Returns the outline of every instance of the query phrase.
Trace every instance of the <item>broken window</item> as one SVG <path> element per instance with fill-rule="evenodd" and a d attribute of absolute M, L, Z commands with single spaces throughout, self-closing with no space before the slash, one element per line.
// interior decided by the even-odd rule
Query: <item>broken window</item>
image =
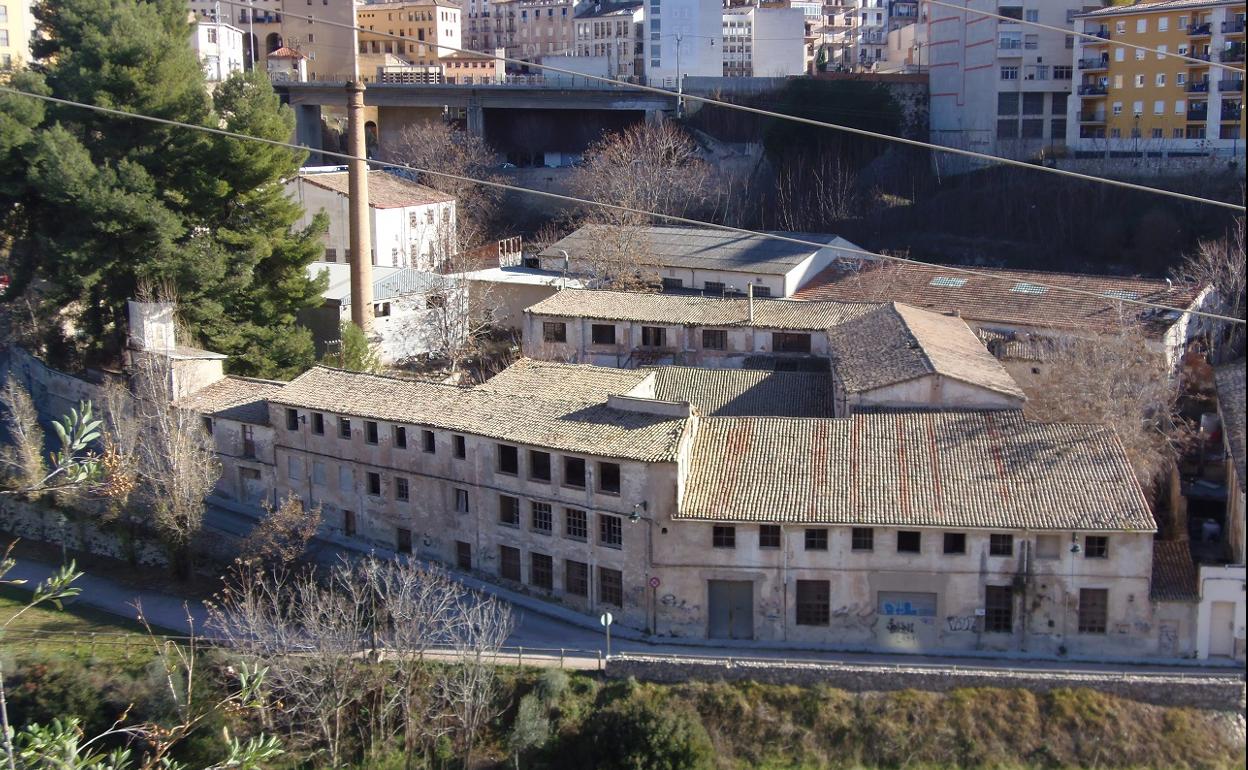
<path fill-rule="evenodd" d="M 535 450 L 530 450 L 529 455 L 529 478 L 535 480 L 549 483 L 551 480 L 551 455 L 547 452 Z"/>
<path fill-rule="evenodd" d="M 985 612 L 984 631 L 991 633 L 1009 633 L 1013 631 L 1013 591 L 1011 586 L 986 586 L 985 595 Z"/>
<path fill-rule="evenodd" d="M 518 475 L 518 451 L 517 447 L 503 444 L 497 444 L 497 468 L 500 473 L 511 475 Z"/>
<path fill-rule="evenodd" d="M 499 523 L 506 526 L 515 527 L 519 527 L 519 499 L 515 497 L 507 495 L 499 495 Z"/>
<path fill-rule="evenodd" d="M 598 462 L 598 491 L 605 494 L 616 495 L 620 494 L 620 467 L 617 463 L 603 462 Z"/>

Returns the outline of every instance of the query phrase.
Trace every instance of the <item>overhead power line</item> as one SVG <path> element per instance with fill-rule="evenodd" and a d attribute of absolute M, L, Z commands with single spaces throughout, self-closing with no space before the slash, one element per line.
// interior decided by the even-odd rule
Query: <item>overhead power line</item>
<path fill-rule="evenodd" d="M 1166 57 L 1175 58 L 1205 66 L 1210 66 L 1242 74 L 1246 70 L 1223 63 L 1201 59 L 1193 56 L 1176 52 L 1164 51 L 1154 47 L 1131 43 L 1112 38 L 1107 39 L 1096 35 L 1034 21 L 1029 21 L 939 0 L 922 0 L 928 4 L 942 7 L 957 11 L 995 19 L 1074 36 L 1102 44 L 1106 44 L 1144 51 Z"/>
<path fill-rule="evenodd" d="M 487 56 L 494 59 L 620 87 L 673 97 L 750 113 L 770 118 L 788 121 L 975 159 L 983 161 L 1154 194 L 1228 209 L 1243 213 L 1246 209 L 1243 205 L 1116 179 L 1108 178 L 960 148 L 951 147 L 859 128 L 802 117 L 667 89 L 620 80 L 604 76 L 591 75 L 551 65 L 540 64 L 487 52 L 475 51 L 435 41 L 418 41 L 406 36 L 366 29 L 357 25 L 323 19 L 315 15 L 285 12 L 285 16 L 411 43 L 422 44 L 434 49 Z M 227 4 L 242 8 L 251 7 L 235 0 L 223 0 Z"/>
<path fill-rule="evenodd" d="M 288 142 L 247 135 L 220 128 L 199 125 L 23 91 L 7 86 L 0 86 L 0 92 L 137 120 L 208 133 L 244 141 L 250 141 L 305 152 L 317 152 L 321 155 L 346 161 L 363 160 L 370 164 L 485 186 L 506 191 L 533 195 L 566 203 L 590 206 L 727 232 L 800 245 L 817 249 L 827 248 L 829 244 L 768 232 L 758 231 L 679 216 L 647 211 L 640 209 L 467 176 L 425 169 L 402 163 L 361 158 L 345 153 L 315 149 Z M 1098 292 L 1028 280 L 1030 286 L 1056 292 L 1093 297 L 1121 303 L 1240 324 L 1245 320 L 1212 312 L 1188 309 L 1145 300 L 1111 297 Z M 933 264 L 909 258 L 873 252 L 863 249 L 836 246 L 840 251 L 872 259 L 928 267 Z M 959 266 L 940 265 L 941 270 L 993 280 L 1014 282 L 1013 278 Z"/>

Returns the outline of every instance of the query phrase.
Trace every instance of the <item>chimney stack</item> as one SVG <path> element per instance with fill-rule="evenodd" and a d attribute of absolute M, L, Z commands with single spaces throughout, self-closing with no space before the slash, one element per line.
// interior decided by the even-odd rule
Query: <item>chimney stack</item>
<path fill-rule="evenodd" d="M 349 201 L 349 240 L 351 252 L 350 276 L 351 280 L 351 321 L 361 328 L 371 338 L 373 331 L 373 304 L 371 263 L 372 249 L 369 215 L 368 171 L 364 116 L 364 82 L 357 76 L 356 80 L 347 84 L 348 96 L 348 154 L 352 157 L 348 162 Z"/>

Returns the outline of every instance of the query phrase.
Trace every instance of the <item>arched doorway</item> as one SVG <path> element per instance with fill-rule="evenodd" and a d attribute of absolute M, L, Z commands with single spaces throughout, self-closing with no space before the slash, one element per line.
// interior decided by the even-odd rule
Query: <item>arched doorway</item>
<path fill-rule="evenodd" d="M 243 33 L 243 53 L 245 69 L 250 70 L 254 68 L 254 64 L 253 59 L 258 58 L 260 51 L 256 38 L 254 34 Z"/>
<path fill-rule="evenodd" d="M 272 53 L 283 46 L 281 35 L 275 32 L 269 34 L 266 38 L 266 53 Z"/>

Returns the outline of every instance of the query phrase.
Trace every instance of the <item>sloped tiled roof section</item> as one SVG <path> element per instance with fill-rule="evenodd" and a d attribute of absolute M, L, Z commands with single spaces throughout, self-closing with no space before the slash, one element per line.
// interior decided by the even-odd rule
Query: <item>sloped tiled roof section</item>
<path fill-rule="evenodd" d="M 271 398 L 272 403 L 347 416 L 418 425 L 466 433 L 504 441 L 601 456 L 650 462 L 672 462 L 687 419 L 614 409 L 600 402 L 521 395 L 483 388 L 465 388 L 327 368 L 318 366 L 297 377 Z"/>
<path fill-rule="evenodd" d="M 1138 2 L 1131 4 L 1119 4 L 1078 14 L 1077 18 L 1091 18 L 1122 15 L 1132 15 L 1144 12 L 1180 11 L 1205 8 L 1210 9 L 1215 7 L 1235 5 L 1237 0 L 1157 0 L 1145 2 Z M 1242 6 L 1242 0 L 1237 2 Z"/>
<path fill-rule="evenodd" d="M 603 319 L 602 320 L 705 327 L 744 327 L 813 331 L 827 329 L 868 312 L 879 305 L 874 304 L 834 302 L 807 302 L 777 299 L 754 299 L 754 322 L 750 322 L 749 300 L 665 294 L 645 294 L 625 292 L 564 289 L 528 308 L 526 312 L 536 316 Z"/>
<path fill-rule="evenodd" d="M 1001 364 L 984 346 L 961 318 L 920 310 L 898 303 L 892 303 L 840 325 L 828 332 L 836 370 L 848 392 L 865 392 L 934 374 L 941 375 L 1021 400 L 1026 396 Z"/>
<path fill-rule="evenodd" d="M 804 244 L 707 228 L 667 226 L 630 227 L 645 246 L 644 260 L 661 266 L 776 275 L 786 274 L 823 248 L 842 245 L 854 248 L 852 244 L 834 235 L 791 232 L 776 232 L 770 233 L 809 243 Z M 573 260 L 593 251 L 607 235 L 607 225 L 586 225 L 545 249 L 540 256 L 560 258 L 565 250 Z"/>
<path fill-rule="evenodd" d="M 1170 541 L 1154 540 L 1152 575 L 1150 585 L 1150 598 L 1155 601 L 1199 601 L 1199 596 L 1197 570 L 1191 555 L 1189 543 L 1185 541 Z"/>
<path fill-rule="evenodd" d="M 1223 429 L 1237 477 L 1239 491 L 1243 494 L 1245 487 L 1245 360 L 1241 359 L 1215 369 L 1215 379 L 1219 408 L 1223 423 Z"/>
<path fill-rule="evenodd" d="M 269 425 L 268 399 L 281 391 L 285 383 L 275 381 L 231 376 L 227 376 L 177 401 L 176 406 L 209 416 L 257 425 Z"/>
<path fill-rule="evenodd" d="M 540 361 L 532 359 L 520 359 L 476 388 L 509 393 L 514 395 L 543 398 L 552 393 L 557 393 L 563 398 L 595 402 L 605 400 L 608 396 L 626 394 L 650 375 L 648 371 Z"/>
<path fill-rule="evenodd" d="M 434 204 L 454 201 L 454 197 L 387 172 L 374 170 L 369 172 L 368 179 L 369 202 L 370 207 L 384 209 Z M 300 176 L 305 182 L 345 196 L 349 195 L 348 172 L 309 172 Z"/>
<path fill-rule="evenodd" d="M 686 401 L 706 416 L 767 416 L 823 418 L 834 416 L 831 377 L 825 373 L 783 372 L 729 369 L 705 369 L 673 366 L 655 369 L 655 397 L 659 400 Z"/>
<path fill-rule="evenodd" d="M 1202 293 L 1201 287 L 1152 279 L 983 268 L 973 268 L 984 276 L 961 273 L 943 265 L 902 264 L 868 265 L 857 271 L 829 267 L 794 294 L 795 299 L 850 302 L 899 302 L 921 309 L 944 313 L 960 312 L 964 319 L 978 323 L 1073 332 L 1084 331 L 1100 333 L 1117 331 L 1125 325 L 1138 325 L 1153 337 L 1159 337 L 1179 318 L 1178 314 L 1128 303 L 1123 299 L 1140 300 L 1186 309 L 1191 308 Z M 1071 293 L 1047 286 L 1075 289 L 1083 293 Z"/>
<path fill-rule="evenodd" d="M 1111 431 L 1097 426 L 1029 423 L 1018 412 L 972 413 L 872 414 L 843 419 L 707 418 L 699 421 L 688 479 L 677 519 L 808 524 L 1152 532 L 1157 527 L 1122 447 Z"/>

